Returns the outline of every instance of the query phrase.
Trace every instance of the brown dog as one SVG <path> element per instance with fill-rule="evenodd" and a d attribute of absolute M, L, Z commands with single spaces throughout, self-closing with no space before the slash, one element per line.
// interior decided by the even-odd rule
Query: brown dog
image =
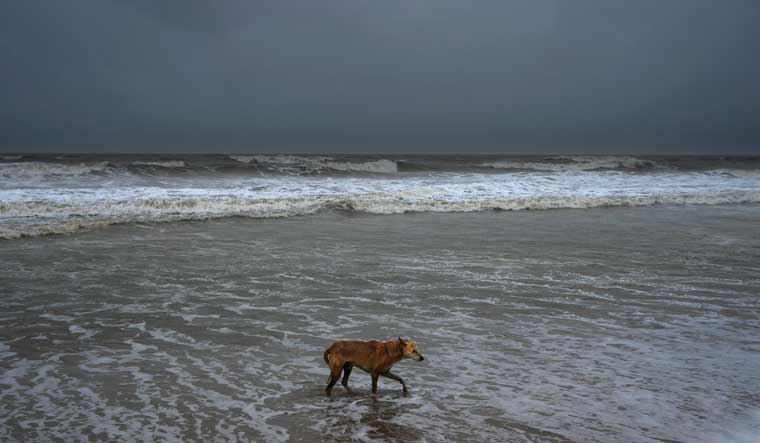
<path fill-rule="evenodd" d="M 407 394 L 407 387 L 402 378 L 390 372 L 391 367 L 399 361 L 405 358 L 409 358 L 419 361 L 425 360 L 412 341 L 404 340 L 399 337 L 398 340 L 392 340 L 384 342 L 374 341 L 338 341 L 332 344 L 324 353 L 324 359 L 329 367 L 331 372 L 326 391 L 327 395 L 331 394 L 332 389 L 343 371 L 342 385 L 348 390 L 348 380 L 354 366 L 359 368 L 371 374 L 372 380 L 372 393 L 377 393 L 377 380 L 380 375 L 400 382 L 403 388 L 403 392 Z"/>

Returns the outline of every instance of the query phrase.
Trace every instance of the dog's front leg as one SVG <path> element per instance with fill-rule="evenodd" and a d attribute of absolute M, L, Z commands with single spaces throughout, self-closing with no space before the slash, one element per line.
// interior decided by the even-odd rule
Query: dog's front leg
<path fill-rule="evenodd" d="M 379 374 L 380 373 L 374 372 L 371 373 L 372 385 L 372 393 L 375 394 L 377 393 L 377 385 Z"/>
<path fill-rule="evenodd" d="M 407 387 L 403 379 L 399 376 L 389 371 L 388 371 L 383 374 L 382 375 L 386 377 L 397 381 L 402 384 L 403 393 L 405 394 L 409 391 L 407 391 Z"/>

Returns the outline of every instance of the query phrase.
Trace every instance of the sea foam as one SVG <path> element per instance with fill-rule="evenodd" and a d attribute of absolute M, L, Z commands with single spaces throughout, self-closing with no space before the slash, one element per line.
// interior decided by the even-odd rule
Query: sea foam
<path fill-rule="evenodd" d="M 186 167 L 186 163 L 180 159 L 175 161 L 135 161 L 131 163 L 131 165 L 138 166 L 151 166 L 167 168 L 182 168 Z"/>
<path fill-rule="evenodd" d="M 628 156 L 587 156 L 525 157 L 497 160 L 483 157 L 446 159 L 417 157 L 410 159 L 420 165 L 432 165 L 433 169 L 398 169 L 397 159 L 375 157 L 296 155 L 235 155 L 227 157 L 194 157 L 187 161 L 178 159 L 105 157 L 55 158 L 50 161 L 0 162 L 0 239 L 71 232 L 119 223 L 199 220 L 235 216 L 258 218 L 283 217 L 313 214 L 325 210 L 339 209 L 375 214 L 398 214 L 408 212 L 455 212 L 493 210 L 541 210 L 546 209 L 695 204 L 753 203 L 760 201 L 760 173 L 755 159 L 686 159 L 675 165 L 665 158 L 657 161 Z M 183 169 L 181 174 L 155 174 L 155 168 Z"/>
<path fill-rule="evenodd" d="M 108 162 L 100 162 L 92 164 L 87 164 L 83 163 L 77 164 L 69 164 L 45 162 L 14 162 L 10 163 L 0 163 L 0 177 L 13 178 L 28 178 L 50 176 L 75 176 L 98 172 L 104 172 L 111 168 Z"/>
<path fill-rule="evenodd" d="M 499 169 L 511 169 L 545 171 L 552 171 L 556 172 L 565 171 L 582 171 L 628 169 L 633 169 L 637 170 L 646 169 L 652 169 L 660 166 L 653 161 L 641 159 L 629 156 L 556 156 L 546 158 L 541 161 L 526 161 L 504 160 L 491 161 L 482 163 L 478 166 Z"/>
<path fill-rule="evenodd" d="M 340 161 L 328 156 L 269 155 L 233 155 L 229 157 L 238 162 L 248 164 L 256 164 L 274 171 L 289 174 L 315 174 L 332 171 L 349 172 L 359 172 L 381 174 L 395 174 L 399 171 L 396 161 L 387 159 L 356 161 Z"/>
<path fill-rule="evenodd" d="M 463 174 L 444 174 L 398 178 L 364 177 L 264 177 L 252 179 L 201 180 L 197 178 L 171 182 L 172 186 L 108 186 L 73 188 L 25 188 L 0 190 L 0 237 L 7 238 L 73 232 L 80 229 L 132 222 L 165 222 L 181 220 L 199 220 L 235 216 L 258 218 L 284 217 L 312 214 L 323 210 L 340 209 L 376 214 L 398 214 L 408 212 L 458 212 L 492 210 L 536 210 L 570 208 L 699 204 L 760 203 L 760 177 L 740 177 L 701 173 L 628 174 L 620 172 L 575 172 L 559 173 Z"/>

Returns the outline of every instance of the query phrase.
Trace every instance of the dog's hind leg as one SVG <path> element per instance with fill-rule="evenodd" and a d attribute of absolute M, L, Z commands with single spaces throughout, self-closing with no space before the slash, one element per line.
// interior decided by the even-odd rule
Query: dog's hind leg
<path fill-rule="evenodd" d="M 340 377 L 340 373 L 336 374 L 331 374 L 331 376 L 328 384 L 325 390 L 325 391 L 328 396 L 332 394 L 331 393 L 333 387 L 336 383 Z"/>
<path fill-rule="evenodd" d="M 339 366 L 330 365 L 331 372 L 328 384 L 325 391 L 328 396 L 331 395 L 331 391 L 333 387 L 336 383 L 340 377 L 341 371 L 341 367 Z"/>
<path fill-rule="evenodd" d="M 349 387 L 348 386 L 348 380 L 351 373 L 353 367 L 352 363 L 348 362 L 346 362 L 343 367 L 343 378 L 341 384 L 349 391 L 351 391 Z"/>
<path fill-rule="evenodd" d="M 395 380 L 401 383 L 404 394 L 405 394 L 409 391 L 407 391 L 407 387 L 403 379 L 399 376 L 389 371 L 386 372 L 382 374 L 385 377 Z"/>

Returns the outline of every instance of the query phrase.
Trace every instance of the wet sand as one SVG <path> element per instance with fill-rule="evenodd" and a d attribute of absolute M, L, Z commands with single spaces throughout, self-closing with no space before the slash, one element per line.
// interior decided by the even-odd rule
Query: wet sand
<path fill-rule="evenodd" d="M 291 441 L 722 442 L 756 442 L 760 424 L 760 205 L 739 205 L 400 215 L 380 216 L 337 211 L 311 216 L 266 220 L 235 218 L 210 221 L 118 226 L 74 235 L 0 241 L 0 441 Z M 411 388 L 405 398 L 396 382 L 381 379 L 378 397 L 369 396 L 370 377 L 357 369 L 352 376 L 353 396 L 336 386 L 332 399 L 322 394 L 327 374 L 321 353 L 333 340 L 347 338 L 389 339 L 398 335 L 416 340 L 427 360 L 402 362 L 395 368 Z"/>

